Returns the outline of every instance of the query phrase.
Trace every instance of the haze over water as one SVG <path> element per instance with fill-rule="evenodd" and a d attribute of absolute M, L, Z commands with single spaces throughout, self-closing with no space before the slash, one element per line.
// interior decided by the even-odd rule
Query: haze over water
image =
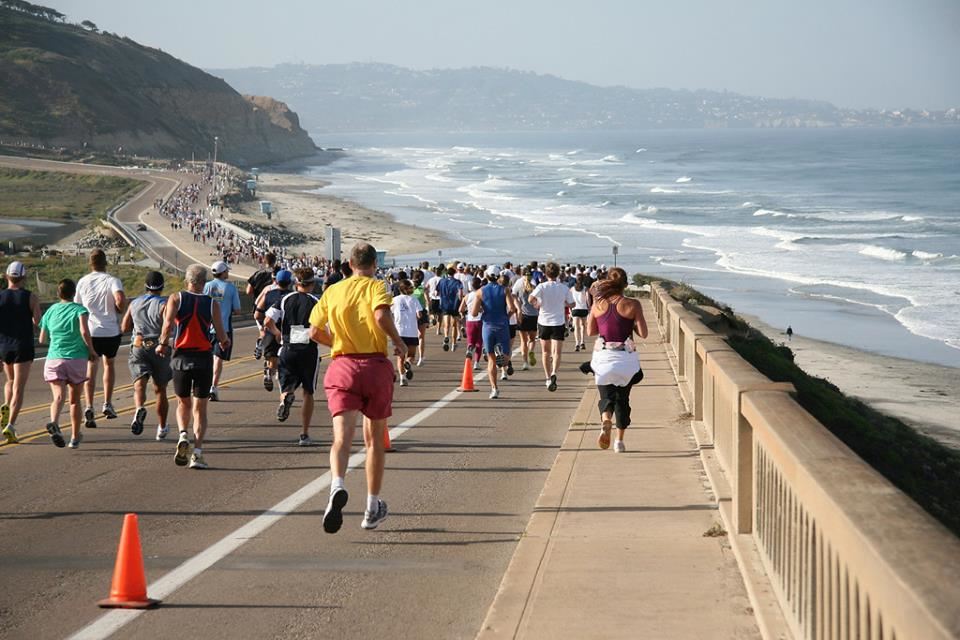
<path fill-rule="evenodd" d="M 334 181 L 328 191 L 392 213 L 402 221 L 444 230 L 463 241 L 465 247 L 444 252 L 444 256 L 474 258 L 484 262 L 549 257 L 571 262 L 613 263 L 612 245 L 619 245 L 619 264 L 629 269 L 685 281 L 719 300 L 784 329 L 790 323 L 799 334 L 893 355 L 960 367 L 960 129 L 736 130 L 494 134 L 357 134 L 324 141 L 348 147 L 349 156 L 331 166 L 314 168 L 314 174 Z"/>

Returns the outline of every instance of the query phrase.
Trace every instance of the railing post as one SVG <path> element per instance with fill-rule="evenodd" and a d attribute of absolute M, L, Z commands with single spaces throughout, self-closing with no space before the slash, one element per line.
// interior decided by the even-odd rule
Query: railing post
<path fill-rule="evenodd" d="M 754 496 L 754 453 L 753 430 L 751 424 L 739 413 L 733 453 L 734 485 L 733 489 L 734 499 L 734 520 L 737 534 L 748 534 L 753 532 Z"/>

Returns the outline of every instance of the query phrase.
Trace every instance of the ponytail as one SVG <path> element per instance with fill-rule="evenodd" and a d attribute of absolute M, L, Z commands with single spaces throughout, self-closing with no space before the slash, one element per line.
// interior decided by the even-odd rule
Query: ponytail
<path fill-rule="evenodd" d="M 614 267 L 609 270 L 605 279 L 599 281 L 594 285 L 595 295 L 596 299 L 603 299 L 618 295 L 622 295 L 627 285 L 627 277 L 626 273 L 622 268 Z"/>

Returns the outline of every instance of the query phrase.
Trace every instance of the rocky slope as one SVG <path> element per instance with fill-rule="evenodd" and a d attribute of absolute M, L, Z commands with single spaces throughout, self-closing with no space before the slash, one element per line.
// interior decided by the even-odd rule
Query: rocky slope
<path fill-rule="evenodd" d="M 270 98 L 242 96 L 225 82 L 159 50 L 145 47 L 127 38 L 42 18 L 0 6 L 0 140 L 33 142 L 46 145 L 115 151 L 122 146 L 124 154 L 205 159 L 213 150 L 214 136 L 219 136 L 218 159 L 242 165 L 267 164 L 313 155 L 317 148 L 287 106 Z"/>

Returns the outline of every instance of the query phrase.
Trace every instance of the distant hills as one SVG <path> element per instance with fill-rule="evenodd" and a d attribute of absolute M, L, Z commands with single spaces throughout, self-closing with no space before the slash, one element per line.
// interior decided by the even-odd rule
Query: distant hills
<path fill-rule="evenodd" d="M 243 96 L 226 83 L 159 50 L 146 47 L 124 37 L 100 32 L 94 23 L 66 24 L 60 12 L 17 0 L 0 0 L 0 142 L 9 145 L 29 144 L 116 152 L 121 146 L 124 153 L 150 156 L 206 159 L 214 145 L 214 136 L 219 136 L 218 158 L 241 165 L 264 164 L 313 155 L 317 148 L 286 105 L 271 98 Z"/>
<path fill-rule="evenodd" d="M 547 75 L 496 68 L 477 68 L 419 71 L 385 64 L 356 63 L 331 65 L 281 65 L 271 68 L 213 69 L 208 71 L 246 92 L 272 95 L 297 107 L 307 128 L 314 132 L 373 131 L 492 131 L 752 127 L 897 126 L 911 124 L 960 123 L 960 112 L 956 109 L 941 112 L 850 110 L 819 101 L 751 97 L 728 92 L 601 87 Z"/>

